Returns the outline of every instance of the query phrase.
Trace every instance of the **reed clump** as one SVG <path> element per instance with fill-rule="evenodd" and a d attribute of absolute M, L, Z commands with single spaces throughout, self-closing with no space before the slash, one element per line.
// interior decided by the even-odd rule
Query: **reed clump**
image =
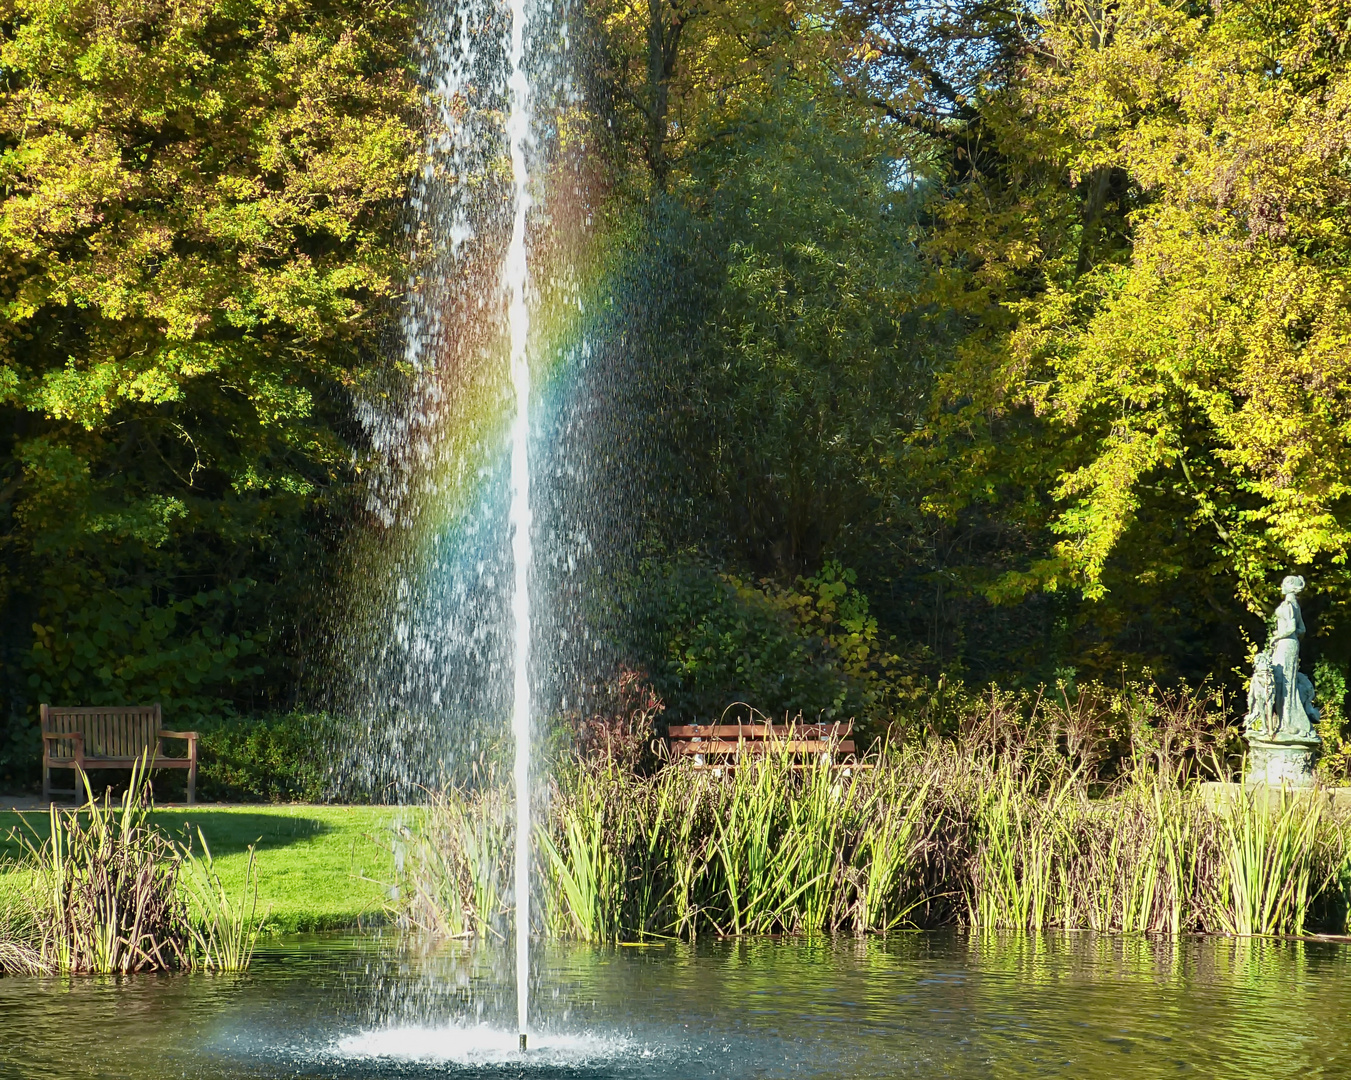
<path fill-rule="evenodd" d="M 398 926 L 446 937 L 500 936 L 510 909 L 511 866 L 514 819 L 508 788 L 491 778 L 475 787 L 428 793 L 425 804 L 408 808 L 407 817 L 392 823 L 388 843 L 392 853 L 396 880 L 390 884 L 389 914 Z"/>
<path fill-rule="evenodd" d="M 971 706 L 955 733 L 877 743 L 857 767 L 801 762 L 776 752 L 721 770 L 638 761 L 628 748 L 594 744 L 556 768 L 535 839 L 537 924 L 550 934 L 592 941 L 825 931 L 874 932 L 906 927 L 957 926 L 973 930 L 1074 928 L 1108 932 L 1290 934 L 1345 919 L 1340 887 L 1348 850 L 1346 829 L 1312 796 L 1241 793 L 1218 803 L 1206 799 L 1200 780 L 1229 777 L 1233 767 L 1220 703 L 1199 694 L 1133 688 L 1135 695 L 1018 700 L 996 693 Z M 402 909 L 406 922 L 440 932 L 491 932 L 513 900 L 503 892 L 512 850 L 504 788 L 439 795 L 418 825 L 408 826 Z"/>
<path fill-rule="evenodd" d="M 50 808 L 46 837 L 30 826 L 18 834 L 24 852 L 18 867 L 23 885 L 6 901 L 0 920 L 0 971 L 15 974 L 123 974 L 170 970 L 242 970 L 248 966 L 263 920 L 257 916 L 257 870 L 251 849 L 246 897 L 235 902 L 221 883 L 203 838 L 201 857 L 186 843 L 176 842 L 151 822 L 152 807 L 144 763 L 133 770 L 131 782 L 119 803 L 96 799 L 85 780 L 87 802 L 79 809 Z"/>

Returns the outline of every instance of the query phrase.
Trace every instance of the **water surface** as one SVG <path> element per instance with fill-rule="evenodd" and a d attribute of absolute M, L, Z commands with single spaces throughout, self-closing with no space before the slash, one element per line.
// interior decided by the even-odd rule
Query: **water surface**
<path fill-rule="evenodd" d="M 1189 938 L 1178 941 L 1086 935 L 968 937 L 954 934 L 919 934 L 880 939 L 759 940 L 609 949 L 551 946 L 537 951 L 533 1010 L 541 1025 L 527 1056 L 516 1053 L 512 958 L 506 949 L 448 945 L 431 951 L 399 938 L 284 938 L 261 951 L 250 973 L 108 979 L 0 979 L 0 1078 L 63 1078 L 480 1077 L 674 1078 L 733 1077 L 1351 1077 L 1351 948 L 1333 943 Z"/>

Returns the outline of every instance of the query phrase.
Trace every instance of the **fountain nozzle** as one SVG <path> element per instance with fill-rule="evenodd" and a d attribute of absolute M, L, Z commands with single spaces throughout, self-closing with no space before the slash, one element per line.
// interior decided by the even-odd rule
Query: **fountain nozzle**
<path fill-rule="evenodd" d="M 523 1032 L 519 1034 L 519 1048 L 521 1052 L 525 1052 L 527 1049 L 527 1034 Z"/>

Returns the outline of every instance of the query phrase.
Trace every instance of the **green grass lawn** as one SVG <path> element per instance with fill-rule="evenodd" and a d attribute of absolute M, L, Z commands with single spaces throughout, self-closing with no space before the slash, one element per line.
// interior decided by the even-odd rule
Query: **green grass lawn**
<path fill-rule="evenodd" d="M 224 886 L 237 896 L 243 887 L 249 844 L 256 843 L 260 873 L 260 908 L 270 908 L 269 927 L 278 932 L 308 931 L 353 926 L 359 921 L 379 921 L 385 892 L 380 882 L 391 880 L 392 856 L 384 844 L 389 822 L 400 812 L 392 807 L 294 806 L 253 805 L 160 809 L 153 819 L 174 837 L 182 837 L 184 825 L 190 827 L 195 842 L 198 827 L 206 838 Z M 0 813 L 0 853 L 13 856 L 19 852 L 10 832 L 20 826 L 20 813 Z M 30 812 L 22 815 L 46 837 L 47 814 Z M 15 883 L 11 880 L 0 884 L 0 893 Z"/>

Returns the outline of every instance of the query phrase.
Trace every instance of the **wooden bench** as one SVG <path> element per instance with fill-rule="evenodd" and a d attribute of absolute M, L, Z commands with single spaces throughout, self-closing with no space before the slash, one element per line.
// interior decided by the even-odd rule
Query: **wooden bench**
<path fill-rule="evenodd" d="M 778 725 L 759 722 L 676 725 L 669 727 L 668 738 L 671 761 L 675 763 L 686 757 L 693 757 L 695 768 L 710 768 L 736 764 L 742 757 L 779 753 L 791 755 L 810 755 L 836 763 L 837 756 L 844 759 L 840 764 L 854 764 L 855 744 L 851 738 L 852 721 L 841 723 L 797 723 Z"/>
<path fill-rule="evenodd" d="M 105 707 L 56 707 L 45 704 L 40 706 L 43 747 L 43 802 L 50 802 L 52 793 L 80 796 L 82 774 L 89 769 L 130 769 L 145 756 L 151 757 L 154 768 L 187 768 L 187 803 L 195 803 L 198 733 L 169 731 L 162 728 L 161 706 L 157 703 L 151 706 Z M 52 789 L 51 769 L 74 769 L 75 780 L 73 789 Z M 169 757 L 164 752 L 163 739 L 186 740 L 188 754 L 184 757 Z"/>

